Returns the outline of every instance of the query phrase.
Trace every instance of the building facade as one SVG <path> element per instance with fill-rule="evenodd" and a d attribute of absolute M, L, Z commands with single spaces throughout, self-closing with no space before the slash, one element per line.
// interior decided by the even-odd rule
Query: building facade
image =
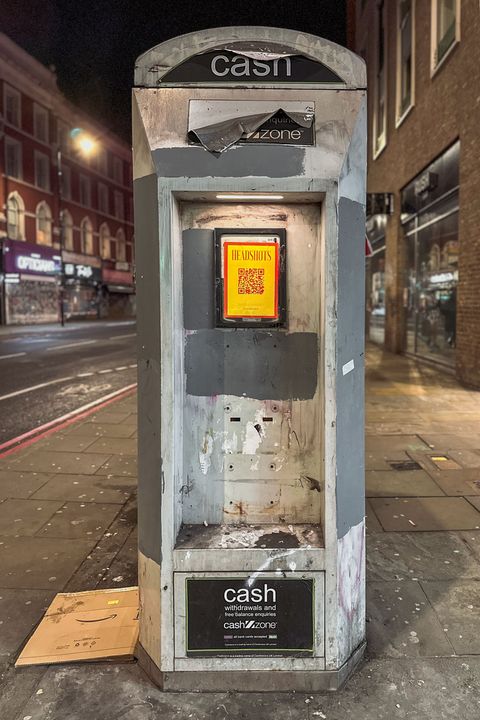
<path fill-rule="evenodd" d="M 131 176 L 131 151 L 129 146 L 67 101 L 58 89 L 55 74 L 0 32 L 0 321 L 5 324 L 54 322 L 60 319 L 62 308 L 65 319 L 112 317 L 131 317 L 135 314 L 133 211 Z"/>
<path fill-rule="evenodd" d="M 369 149 L 368 190 L 370 197 L 367 232 L 373 252 L 367 261 L 367 326 L 370 338 L 394 352 L 405 352 L 455 369 L 457 377 L 465 384 L 480 388 L 480 166 L 479 162 L 480 120 L 480 10 L 477 0 L 357 0 L 351 4 L 349 16 L 355 26 L 348 29 L 355 51 L 367 61 L 369 90 Z"/>

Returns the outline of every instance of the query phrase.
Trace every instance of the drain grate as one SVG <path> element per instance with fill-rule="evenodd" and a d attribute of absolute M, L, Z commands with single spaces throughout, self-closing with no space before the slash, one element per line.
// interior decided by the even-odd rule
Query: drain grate
<path fill-rule="evenodd" d="M 417 462 L 409 460 L 411 461 L 392 462 L 391 460 L 389 463 L 392 468 L 397 471 L 406 471 L 421 470 L 421 466 Z"/>

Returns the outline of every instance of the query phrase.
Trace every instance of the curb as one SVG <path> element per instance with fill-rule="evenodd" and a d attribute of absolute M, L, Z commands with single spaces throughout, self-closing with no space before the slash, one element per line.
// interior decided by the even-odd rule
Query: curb
<path fill-rule="evenodd" d="M 35 443 L 40 440 L 91 415 L 118 400 L 131 395 L 136 391 L 137 383 L 133 383 L 87 404 L 77 409 L 55 419 L 39 426 L 0 445 L 0 459 L 8 456 Z"/>

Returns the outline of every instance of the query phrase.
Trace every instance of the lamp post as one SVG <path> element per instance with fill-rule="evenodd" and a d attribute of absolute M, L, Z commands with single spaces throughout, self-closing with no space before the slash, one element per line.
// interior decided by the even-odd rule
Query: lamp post
<path fill-rule="evenodd" d="M 65 290 L 65 270 L 63 258 L 64 244 L 64 231 L 63 190 L 63 158 L 61 144 L 59 143 L 57 151 L 57 176 L 59 207 L 59 229 L 60 259 L 60 288 L 59 292 L 60 314 L 60 323 L 63 328 L 65 324 L 65 312 L 64 308 Z M 74 128 L 69 133 L 74 148 L 84 157 L 88 157 L 92 154 L 96 147 L 96 142 L 90 135 L 80 128 Z"/>

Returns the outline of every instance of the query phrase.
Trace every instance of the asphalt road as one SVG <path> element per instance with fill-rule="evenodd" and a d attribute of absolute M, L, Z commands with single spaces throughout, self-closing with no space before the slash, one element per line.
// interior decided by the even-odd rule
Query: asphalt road
<path fill-rule="evenodd" d="M 0 328 L 0 444 L 114 391 L 136 382 L 136 342 L 134 321 L 99 321 L 67 324 L 64 328 L 55 325 Z"/>

